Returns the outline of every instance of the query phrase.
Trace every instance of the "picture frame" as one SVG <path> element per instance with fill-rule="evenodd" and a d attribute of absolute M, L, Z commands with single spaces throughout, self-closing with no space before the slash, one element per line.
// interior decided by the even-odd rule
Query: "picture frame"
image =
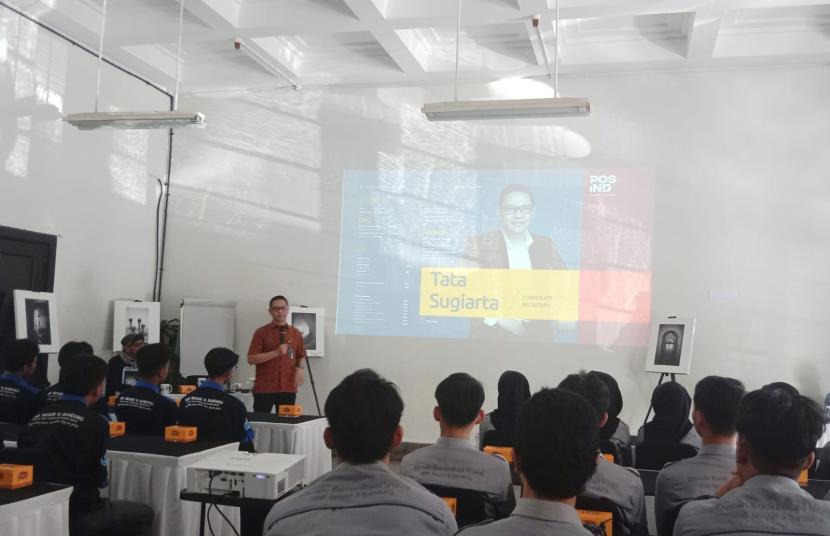
<path fill-rule="evenodd" d="M 13 290 L 15 317 L 15 330 L 17 338 L 31 340 L 39 344 L 39 353 L 58 353 L 60 346 L 58 323 L 58 314 L 55 294 L 47 292 L 36 292 L 24 290 Z"/>
<path fill-rule="evenodd" d="M 688 375 L 691 366 L 695 328 L 695 318 L 670 316 L 652 321 L 651 333 L 644 368 L 646 372 L 664 373 Z"/>
<path fill-rule="evenodd" d="M 126 334 L 139 333 L 144 334 L 146 344 L 156 343 L 160 342 L 160 303 L 135 300 L 114 300 L 113 317 L 113 352 L 122 351 L 121 340 Z"/>
<path fill-rule="evenodd" d="M 321 307 L 312 307 L 298 306 L 289 310 L 288 323 L 299 330 L 303 336 L 304 343 L 307 356 L 316 357 L 320 357 L 324 356 L 325 348 L 325 309 Z"/>

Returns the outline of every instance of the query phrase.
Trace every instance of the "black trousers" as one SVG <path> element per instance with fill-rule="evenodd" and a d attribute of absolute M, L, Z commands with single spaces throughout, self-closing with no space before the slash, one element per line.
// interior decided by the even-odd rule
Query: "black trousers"
<path fill-rule="evenodd" d="M 285 392 L 281 393 L 254 393 L 253 411 L 257 413 L 271 413 L 273 408 L 282 405 L 294 405 L 296 400 L 296 393 L 290 393 Z"/>
<path fill-rule="evenodd" d="M 77 516 L 70 520 L 70 536 L 145 536 L 151 534 L 154 512 L 152 508 L 144 504 L 136 502 L 119 500 L 104 500 L 102 506 L 91 512 Z"/>

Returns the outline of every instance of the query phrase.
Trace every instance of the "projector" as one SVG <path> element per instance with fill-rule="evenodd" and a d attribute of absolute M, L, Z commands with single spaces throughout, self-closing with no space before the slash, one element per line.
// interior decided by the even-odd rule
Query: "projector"
<path fill-rule="evenodd" d="M 269 453 L 251 453 L 235 451 L 227 451 L 215 454 L 188 466 L 186 470 L 188 492 L 222 495 L 232 494 L 239 497 L 276 500 L 303 482 L 305 456 Z"/>

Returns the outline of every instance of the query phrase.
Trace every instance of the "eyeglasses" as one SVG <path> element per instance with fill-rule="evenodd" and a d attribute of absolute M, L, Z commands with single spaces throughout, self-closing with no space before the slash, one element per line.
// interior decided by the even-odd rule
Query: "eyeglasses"
<path fill-rule="evenodd" d="M 533 209 L 533 205 L 525 205 L 521 206 L 510 206 L 502 207 L 501 209 L 504 214 L 509 216 L 520 215 L 529 215 Z"/>
<path fill-rule="evenodd" d="M 274 306 L 270 308 L 270 310 L 275 311 L 288 310 L 288 306 Z"/>

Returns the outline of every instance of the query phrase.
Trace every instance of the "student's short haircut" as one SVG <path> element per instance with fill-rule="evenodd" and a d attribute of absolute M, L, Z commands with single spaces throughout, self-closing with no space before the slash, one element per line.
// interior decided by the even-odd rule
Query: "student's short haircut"
<path fill-rule="evenodd" d="M 746 394 L 739 406 L 737 424 L 737 430 L 741 437 L 748 445 L 750 460 L 757 469 L 763 473 L 778 474 L 783 472 L 798 473 L 824 431 L 823 413 L 820 407 L 812 400 L 803 396 L 793 395 L 782 389 L 761 389 Z"/>
<path fill-rule="evenodd" d="M 206 355 L 204 361 L 206 372 L 210 378 L 216 378 L 225 374 L 235 367 L 238 364 L 239 358 L 238 354 L 227 348 L 218 347 L 210 350 Z"/>
<path fill-rule="evenodd" d="M 608 410 L 610 402 L 610 392 L 608 388 L 600 377 L 596 375 L 580 371 L 579 373 L 569 375 L 559 384 L 559 388 L 568 390 L 581 396 L 590 403 L 592 407 L 598 416 L 597 425 L 602 417 Z"/>
<path fill-rule="evenodd" d="M 88 354 L 79 354 L 74 356 L 60 369 L 59 382 L 65 394 L 80 396 L 85 396 L 98 387 L 106 378 L 108 370 L 106 362 L 99 357 Z"/>
<path fill-rule="evenodd" d="M 797 388 L 787 382 L 778 382 L 774 382 L 767 384 L 762 387 L 763 390 L 772 390 L 779 389 L 784 391 L 792 396 L 796 396 L 801 395 Z"/>
<path fill-rule="evenodd" d="M 2 369 L 9 372 L 20 372 L 25 366 L 30 365 L 35 361 L 39 352 L 39 347 L 37 343 L 26 339 L 16 339 L 8 342 L 4 347 L 2 353 Z"/>
<path fill-rule="evenodd" d="M 480 411 L 485 399 L 484 390 L 480 382 L 468 374 L 464 373 L 454 373 L 449 376 L 439 383 L 435 391 L 435 395 L 443 420 L 452 427 L 463 427 L 472 423 Z"/>
<path fill-rule="evenodd" d="M 168 365 L 173 358 L 172 350 L 166 345 L 162 343 L 156 343 L 147 345 L 141 347 L 136 355 L 136 363 L 140 376 L 145 377 L 150 377 L 156 374 L 162 368 Z"/>
<path fill-rule="evenodd" d="M 499 207 L 503 206 L 508 195 L 512 193 L 523 193 L 529 196 L 531 205 L 534 205 L 534 198 L 533 194 L 526 185 L 519 184 L 512 184 L 507 186 L 501 191 L 499 199 Z"/>
<path fill-rule="evenodd" d="M 94 353 L 93 348 L 90 344 L 84 341 L 71 341 L 64 344 L 60 349 L 58 355 L 58 363 L 60 367 L 64 366 L 69 358 L 81 353 L 90 354 Z"/>
<path fill-rule="evenodd" d="M 331 391 L 325 403 L 325 413 L 328 420 L 336 451 L 342 460 L 353 463 L 371 463 L 383 459 L 390 449 L 393 436 L 400 421 L 404 405 L 396 386 L 369 369 L 361 369 L 348 376 Z"/>
<path fill-rule="evenodd" d="M 696 385 L 693 398 L 695 409 L 701 411 L 713 433 L 720 436 L 730 436 L 735 433 L 738 408 L 744 393 L 744 386 L 739 380 L 717 376 L 707 376 L 699 381 Z"/>
<path fill-rule="evenodd" d="M 544 498 L 555 499 L 565 499 L 582 494 L 586 483 L 595 471 L 600 443 L 599 428 L 597 424 L 597 414 L 584 397 L 563 388 L 550 389 L 545 388 L 533 395 L 520 412 L 514 444 L 520 470 L 533 490 Z"/>
<path fill-rule="evenodd" d="M 286 297 L 282 295 L 276 295 L 269 300 L 269 308 L 273 306 L 273 302 L 278 300 L 282 300 L 286 302 L 286 305 L 289 305 L 288 301 Z"/>

